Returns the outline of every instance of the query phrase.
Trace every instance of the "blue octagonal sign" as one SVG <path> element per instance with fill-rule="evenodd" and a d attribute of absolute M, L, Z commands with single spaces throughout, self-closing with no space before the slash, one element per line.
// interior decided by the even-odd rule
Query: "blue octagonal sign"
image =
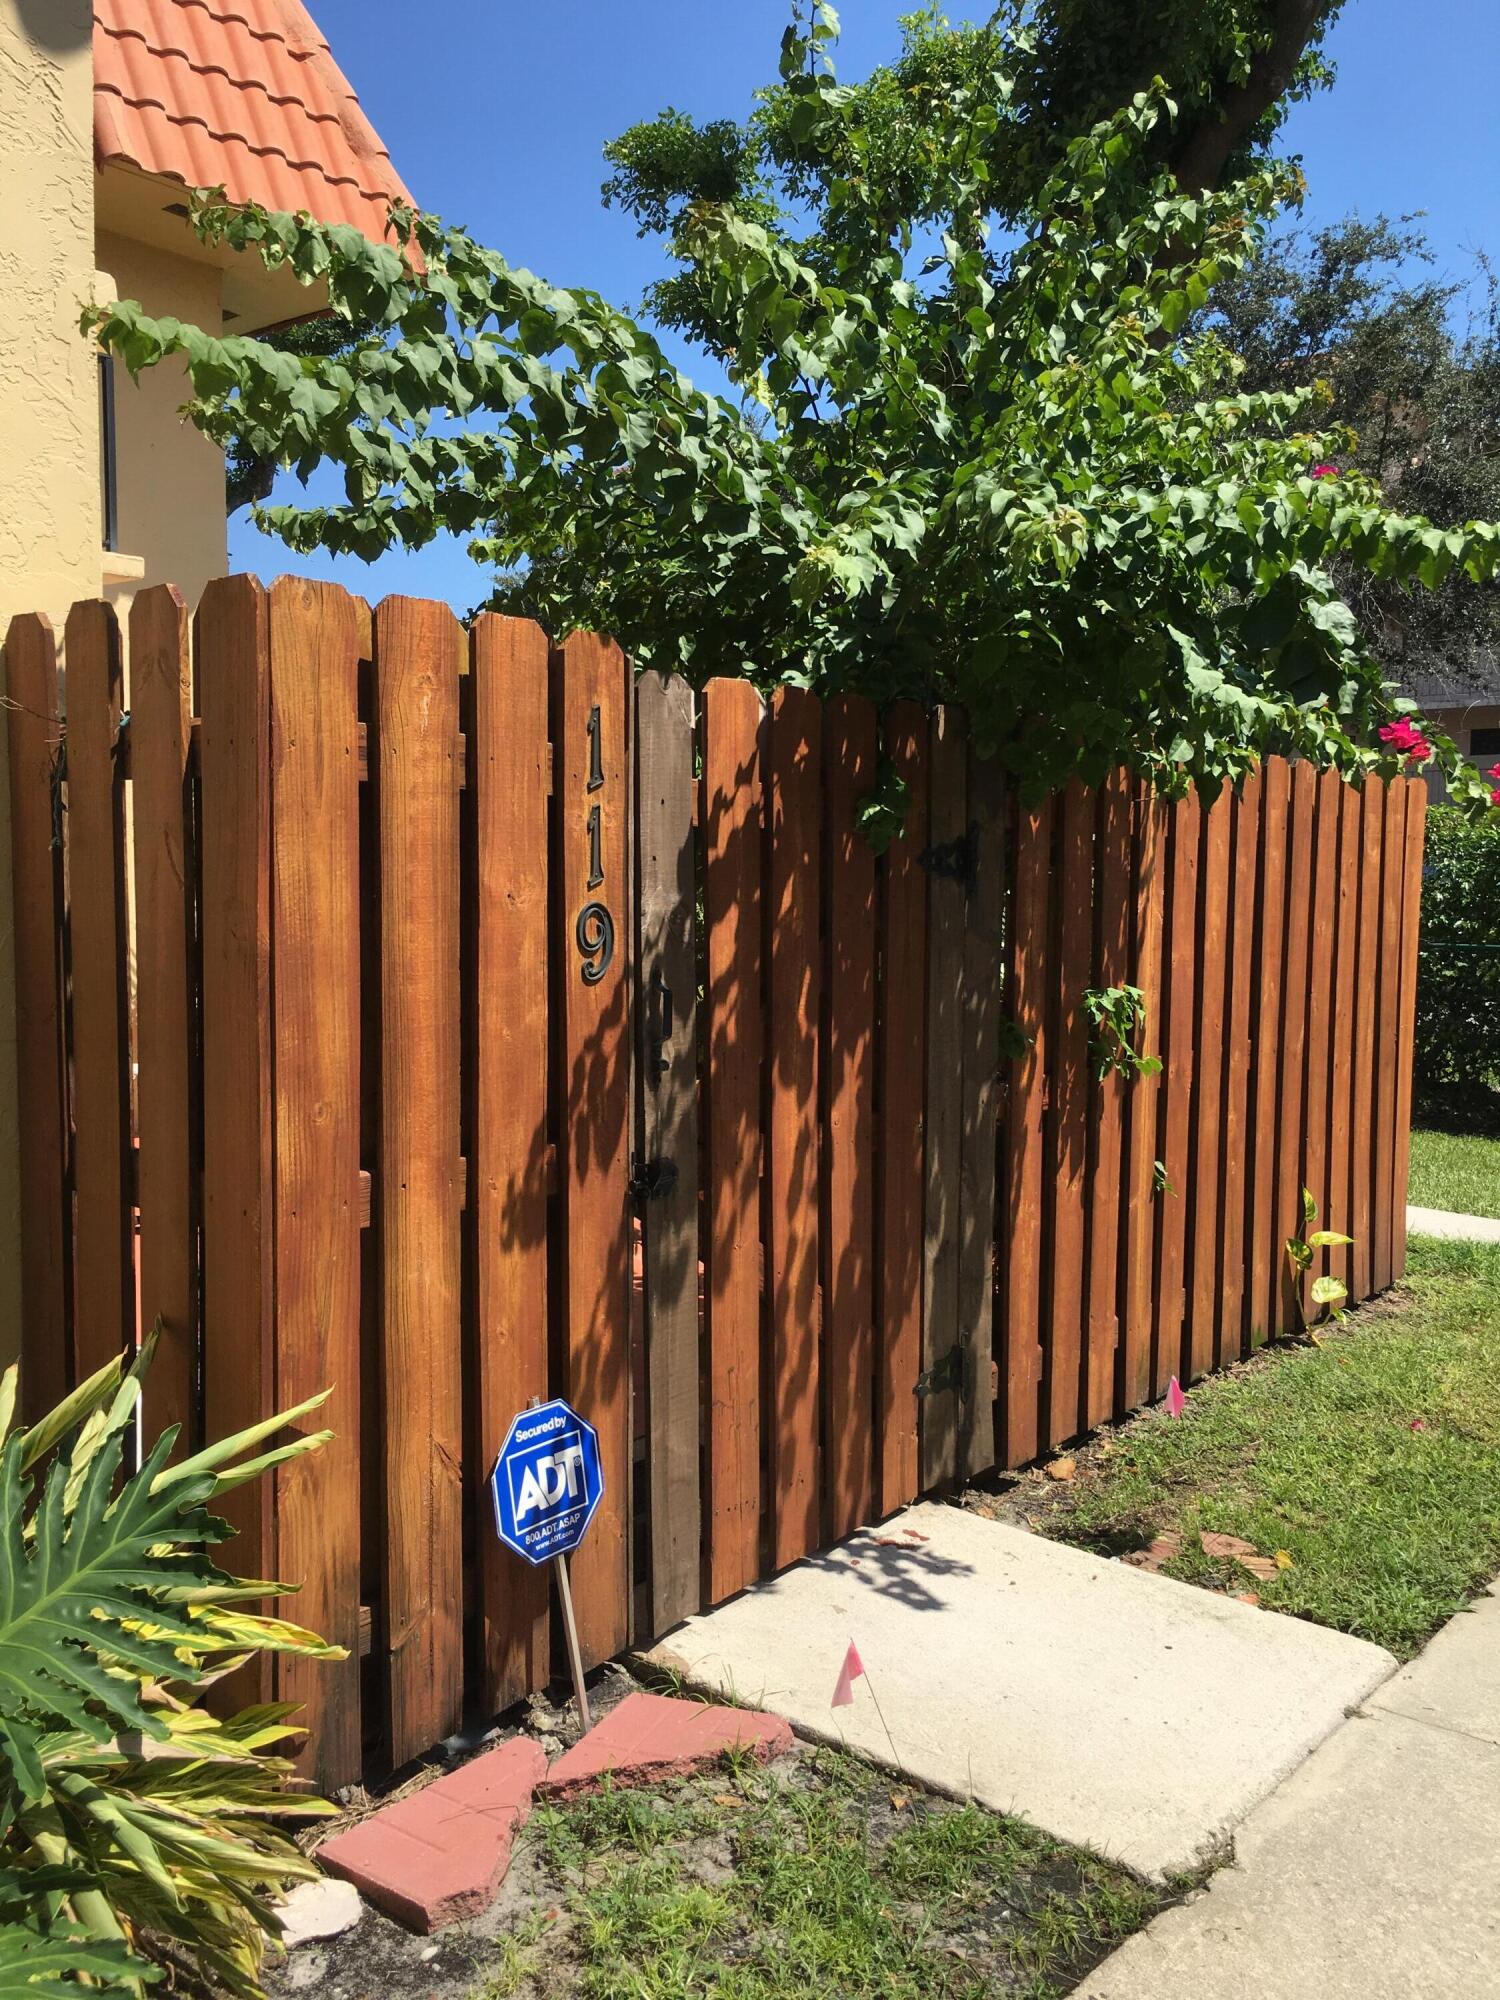
<path fill-rule="evenodd" d="M 512 1421 L 490 1477 L 497 1536 L 507 1546 L 537 1566 L 570 1553 L 579 1545 L 603 1497 L 604 1485 L 597 1432 L 568 1403 L 558 1398 L 518 1413 Z"/>

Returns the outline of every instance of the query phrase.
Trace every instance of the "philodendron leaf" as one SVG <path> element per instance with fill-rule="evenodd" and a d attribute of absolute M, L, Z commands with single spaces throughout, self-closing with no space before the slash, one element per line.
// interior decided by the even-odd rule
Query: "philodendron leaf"
<path fill-rule="evenodd" d="M 1318 1277 L 1313 1283 L 1310 1289 L 1310 1297 L 1317 1305 L 1332 1305 L 1347 1297 L 1347 1288 L 1340 1280 L 1328 1273 Z"/>
<path fill-rule="evenodd" d="M 1322 1248 L 1353 1244 L 1354 1239 L 1350 1236 L 1334 1230 L 1319 1230 L 1311 1233 L 1306 1240 L 1312 1246 Z"/>
<path fill-rule="evenodd" d="M 1286 1255 L 1297 1270 L 1305 1272 L 1311 1265 L 1313 1253 L 1308 1243 L 1296 1238 L 1288 1238 L 1286 1242 Z"/>

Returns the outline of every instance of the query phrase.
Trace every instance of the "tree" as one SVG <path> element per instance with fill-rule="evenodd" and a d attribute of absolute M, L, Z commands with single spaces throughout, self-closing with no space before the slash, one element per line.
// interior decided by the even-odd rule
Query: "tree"
<path fill-rule="evenodd" d="M 1007 78 L 1005 116 L 965 140 L 982 165 L 980 212 L 1005 225 L 1024 224 L 1071 143 L 1162 76 L 1172 85 L 1176 111 L 1139 141 L 1143 159 L 1170 170 L 1186 193 L 1199 192 L 1245 172 L 1267 148 L 1293 102 L 1332 80 L 1320 47 L 1344 0 L 1116 0 L 1002 0 L 985 26 L 952 28 L 940 4 L 925 5 L 902 18 L 902 56 L 846 91 L 850 131 L 866 134 L 866 145 L 842 144 L 824 128 L 810 146 L 806 95 L 788 78 L 758 93 L 756 109 L 743 124 L 723 119 L 700 125 L 676 108 L 632 127 L 604 149 L 613 171 L 602 193 L 636 220 L 642 235 L 659 235 L 681 270 L 649 288 L 644 304 L 657 323 L 677 327 L 721 355 L 734 349 L 733 328 L 718 328 L 684 230 L 700 204 L 723 205 L 795 243 L 801 260 L 824 269 L 850 218 L 840 184 L 851 173 L 863 181 L 863 209 L 894 235 L 902 225 L 940 221 L 952 187 L 948 161 L 932 142 L 930 118 L 959 89 L 984 96 L 999 69 Z"/>
<path fill-rule="evenodd" d="M 934 79 L 921 100 L 922 201 L 891 213 L 884 123 L 833 76 L 831 10 L 818 3 L 782 45 L 787 143 L 822 192 L 815 252 L 733 202 L 695 201 L 673 225 L 743 402 L 703 393 L 666 361 L 652 334 L 587 291 L 558 291 L 429 217 L 395 217 L 420 250 L 420 269 L 348 229 L 200 201 L 200 233 L 328 284 L 333 311 L 382 329 L 340 357 L 295 357 L 115 305 L 86 321 L 133 371 L 184 354 L 204 430 L 307 472 L 329 459 L 344 468 L 344 505 L 257 508 L 256 519 L 291 545 L 370 555 L 456 528 L 553 627 L 611 629 L 643 664 L 890 696 L 963 699 L 977 735 L 1037 791 L 1076 771 L 1096 781 L 1121 757 L 1168 788 L 1237 778 L 1269 748 L 1293 749 L 1354 774 L 1398 769 L 1412 733 L 1331 573 L 1343 561 L 1395 584 L 1494 573 L 1500 530 L 1482 521 L 1448 529 L 1391 513 L 1366 475 L 1315 476 L 1350 440 L 1313 431 L 1316 390 L 1243 391 L 1223 340 L 1186 329 L 1227 273 L 1243 268 L 1297 175 L 1271 162 L 1225 188 L 1184 194 L 1161 157 L 1175 106 L 1158 81 L 1069 143 L 1000 243 L 992 174 L 1018 85 L 1008 55 Z M 1484 800 L 1479 780 L 1447 749 L 1458 794 Z"/>
<path fill-rule="evenodd" d="M 321 313 L 273 330 L 266 343 L 291 356 L 340 357 L 376 331 L 369 320 L 350 322 L 334 314 Z M 267 501 L 272 491 L 277 468 L 276 458 L 251 453 L 242 438 L 231 439 L 225 452 L 226 513 Z"/>
<path fill-rule="evenodd" d="M 1392 508 L 1442 519 L 1500 516 L 1500 291 L 1487 261 L 1479 258 L 1476 297 L 1457 326 L 1470 288 L 1437 275 L 1430 242 L 1415 217 L 1393 222 L 1382 216 L 1369 223 L 1353 217 L 1323 229 L 1280 233 L 1240 272 L 1225 278 L 1198 323 L 1221 333 L 1245 363 L 1243 386 L 1256 390 L 1304 386 L 1325 378 L 1331 389 L 1329 417 L 1352 431 L 1349 463 L 1371 476 Z M 1494 686 L 1500 654 L 1500 595 L 1453 573 L 1433 592 L 1410 593 L 1342 564 L 1337 581 L 1383 660 L 1407 682 L 1419 676 L 1477 690 Z"/>

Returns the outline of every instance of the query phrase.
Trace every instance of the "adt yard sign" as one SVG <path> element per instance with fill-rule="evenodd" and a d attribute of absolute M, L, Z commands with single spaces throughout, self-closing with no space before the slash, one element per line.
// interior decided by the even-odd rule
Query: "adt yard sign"
<path fill-rule="evenodd" d="M 579 1545 L 604 1493 L 597 1432 L 564 1401 L 559 1398 L 521 1412 L 513 1420 L 490 1477 L 497 1534 L 502 1542 L 536 1566 L 570 1554 Z"/>

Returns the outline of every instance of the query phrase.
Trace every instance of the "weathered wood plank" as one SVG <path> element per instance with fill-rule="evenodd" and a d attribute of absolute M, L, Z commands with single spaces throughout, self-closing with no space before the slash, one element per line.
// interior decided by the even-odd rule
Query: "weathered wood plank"
<path fill-rule="evenodd" d="M 185 1451 L 199 1442 L 198 1351 L 199 1230 L 201 1191 L 201 1079 L 196 1059 L 197 895 L 191 748 L 192 673 L 188 612 L 176 588 L 163 584 L 137 595 L 130 612 L 131 723 L 131 807 L 136 933 L 136 1022 L 140 1320 L 143 1332 L 160 1323 L 160 1341 L 144 1390 L 147 1436 L 177 1423 Z"/>
<path fill-rule="evenodd" d="M 122 706 L 122 661 L 119 628 L 112 608 L 102 602 L 81 602 L 70 611 L 64 632 L 67 666 L 68 840 L 72 1007 L 75 1217 L 73 1347 L 79 1380 L 134 1343 L 135 1286 L 131 1183 L 130 1039 L 125 878 L 124 786 L 117 755 Z"/>
<path fill-rule="evenodd" d="M 1171 845 L 1165 918 L 1164 1026 L 1161 1155 L 1166 1181 L 1157 1203 L 1158 1231 L 1152 1393 L 1157 1398 L 1166 1391 L 1171 1375 L 1185 1373 L 1186 1267 L 1194 1189 L 1191 1180 L 1191 1144 L 1194 1079 L 1195 997 L 1198 948 L 1198 876 L 1203 814 L 1195 792 L 1175 802 L 1171 814 Z"/>
<path fill-rule="evenodd" d="M 878 1052 L 879 1078 L 877 1293 L 878 1513 L 885 1515 L 915 1498 L 920 1490 L 916 1382 L 922 1366 L 923 1218 L 925 1184 L 924 1123 L 927 903 L 927 877 L 920 859 L 928 844 L 929 772 L 927 718 L 914 703 L 896 704 L 885 717 L 885 747 L 893 768 L 906 787 L 906 814 L 901 835 L 888 846 L 879 868 L 882 969 Z M 980 1391 L 989 1400 L 987 1381 Z"/>
<path fill-rule="evenodd" d="M 1100 1076 L 1094 1063 L 1090 1125 L 1093 1134 L 1087 1195 L 1089 1205 L 1087 1286 L 1085 1295 L 1086 1381 L 1082 1428 L 1091 1428 L 1107 1420 L 1114 1410 L 1118 1337 L 1125 1095 L 1139 1086 L 1139 1077 L 1128 1082 L 1116 1069 Z M 1097 984 L 1104 989 L 1131 983 L 1129 962 L 1131 915 L 1131 788 L 1124 770 L 1112 772 L 1098 796 L 1096 926 Z M 1144 1033 L 1149 1038 L 1156 1024 L 1148 1019 Z"/>
<path fill-rule="evenodd" d="M 701 1534 L 697 1052 L 696 873 L 694 834 L 695 703 L 689 682 L 648 672 L 636 685 L 636 758 L 639 1076 L 643 1160 L 670 1162 L 673 1179 L 642 1205 L 644 1292 L 648 1376 L 652 1630 L 665 1631 L 699 1608 Z"/>
<path fill-rule="evenodd" d="M 1001 1018 L 1006 989 L 1002 931 L 1005 891 L 1008 782 L 1000 763 L 978 757 L 971 745 L 968 778 L 972 873 L 966 911 L 963 1008 L 963 1104 L 960 1146 L 959 1326 L 967 1342 L 966 1391 L 959 1414 L 958 1461 L 960 1475 L 972 1478 L 990 1469 L 995 1460 L 993 1373 L 994 1355 L 997 1130 Z"/>
<path fill-rule="evenodd" d="M 276 1665 L 277 1698 L 298 1702 L 307 1729 L 306 1768 L 325 1789 L 359 1782 L 363 1748 L 358 1650 L 360 1590 L 360 1087 L 359 782 L 355 750 L 360 659 L 371 650 L 368 608 L 334 585 L 284 577 L 271 590 L 272 940 L 274 995 L 275 1215 L 278 1403 L 286 1408 L 326 1389 L 333 1393 L 313 1421 L 334 1433 L 322 1450 L 278 1469 L 275 1479 L 279 1565 L 284 1578 L 298 1584 L 297 1617 L 350 1655 L 340 1663 L 282 1657 Z"/>
<path fill-rule="evenodd" d="M 1124 1152 L 1126 1179 L 1124 1232 L 1123 1321 L 1120 1332 L 1121 1360 L 1117 1375 L 1121 1408 L 1133 1408 L 1145 1402 L 1150 1394 L 1156 1219 L 1160 1197 L 1156 1186 L 1160 1085 L 1158 1073 L 1138 1077 L 1127 1092 Z M 1163 920 L 1169 851 L 1167 808 L 1146 786 L 1136 786 L 1132 802 L 1133 850 L 1131 940 L 1133 983 L 1141 990 L 1145 1015 L 1145 1048 L 1160 1061 L 1164 1053 L 1163 966 Z"/>
<path fill-rule="evenodd" d="M 1251 1090 L 1252 1141 L 1250 1207 L 1248 1339 L 1257 1348 L 1275 1330 L 1282 1278 L 1284 1230 L 1279 1230 L 1276 1172 L 1277 1108 L 1281 1062 L 1282 982 L 1286 935 L 1286 875 L 1290 769 L 1284 759 L 1270 757 L 1262 766 L 1260 868 L 1256 952 L 1258 980 L 1252 1018 L 1255 1069 Z"/>
<path fill-rule="evenodd" d="M 472 1108 L 474 1272 L 476 1478 L 487 1477 L 514 1415 L 548 1393 L 548 1215 L 550 1184 L 548 1121 L 549 937 L 550 660 L 547 636 L 531 621 L 485 614 L 471 630 L 472 926 Z M 479 1647 L 482 1701 L 494 1713 L 546 1684 L 550 1670 L 548 1575 L 511 1555 L 495 1538 L 482 1500 L 476 1530 L 480 1550 Z"/>
<path fill-rule="evenodd" d="M 21 1413 L 31 1423 L 60 1401 L 70 1385 L 71 1192 L 67 1184 L 68 1120 L 63 1001 L 63 852 L 55 839 L 54 776 L 63 741 L 55 640 L 49 621 L 35 613 L 12 618 L 6 633 L 4 654 L 10 817 L 20 1185 Z"/>
<path fill-rule="evenodd" d="M 825 1498 L 828 1535 L 837 1540 L 871 1517 L 874 1503 L 874 1130 L 876 881 L 874 853 L 856 822 L 856 807 L 876 780 L 877 728 L 874 708 L 864 699 L 840 696 L 825 704 L 823 744 L 827 899 L 827 971 L 824 992 L 824 1207 L 821 1245 L 824 1311 Z"/>
<path fill-rule="evenodd" d="M 1305 1123 L 1303 1182 L 1317 1205 L 1317 1228 L 1334 1227 L 1329 1218 L 1333 1199 L 1329 1172 L 1333 1018 L 1337 1010 L 1334 983 L 1334 956 L 1337 940 L 1341 799 L 1342 782 L 1335 770 L 1317 774 L 1314 807 L 1314 842 L 1310 896 Z M 1314 1273 L 1322 1273 L 1326 1262 L 1321 1255 L 1314 1264 Z"/>
<path fill-rule="evenodd" d="M 767 1207 L 769 1263 L 771 1421 L 770 1462 L 771 1561 L 778 1569 L 818 1547 L 822 1534 L 821 1403 L 820 1166 L 819 1065 L 823 978 L 821 943 L 822 849 L 822 703 L 804 691 L 784 688 L 774 696 L 769 721 L 766 810 L 770 833 L 768 897 L 769 962 Z"/>
<path fill-rule="evenodd" d="M 1047 1172 L 1053 1216 L 1051 1261 L 1046 1277 L 1045 1362 L 1049 1444 L 1057 1445 L 1079 1433 L 1083 1387 L 1086 1254 L 1085 1232 L 1090 1078 L 1090 1025 L 1083 998 L 1092 981 L 1096 796 L 1075 777 L 1063 792 L 1056 878 L 1056 1024 L 1052 1042 L 1046 1129 Z"/>
<path fill-rule="evenodd" d="M 273 1413 L 275 1401 L 272 1151 L 269 600 L 254 578 L 238 576 L 210 582 L 196 614 L 201 879 L 204 1172 L 202 1355 L 205 1436 L 212 1441 Z M 222 1509 L 241 1534 L 234 1546 L 237 1571 L 256 1578 L 278 1576 L 272 1481 L 261 1479 L 228 1494 Z M 268 1661 L 253 1676 L 262 1699 L 270 1694 Z"/>
<path fill-rule="evenodd" d="M 381 1263 L 386 1527 L 386 1622 L 389 1755 L 397 1766 L 455 1728 L 461 1716 L 463 1616 L 459 1180 L 460 1139 L 459 844 L 455 762 L 462 632 L 448 608 L 422 600 L 388 597 L 375 612 L 375 774 L 380 842 L 380 1151 L 374 1186 Z"/>
<path fill-rule="evenodd" d="M 628 1637 L 631 1601 L 630 1496 L 631 1461 L 629 1148 L 631 1132 L 629 1063 L 630 925 L 626 855 L 630 803 L 625 733 L 625 668 L 618 647 L 594 636 L 571 636 L 554 659 L 553 718 L 555 814 L 559 841 L 556 864 L 562 924 L 559 984 L 561 1077 L 558 1090 L 563 1296 L 559 1303 L 567 1394 L 599 1433 L 606 1496 L 572 1564 L 573 1592 L 584 1661 L 591 1666 L 617 1652 Z"/>
<path fill-rule="evenodd" d="M 1050 798 L 1019 815 L 1012 914 L 1013 933 L 1011 1018 L 1025 1049 L 1014 1059 L 1007 1117 L 1006 1316 L 1005 1421 L 1004 1464 L 1014 1467 L 1036 1456 L 1041 1441 L 1042 1339 L 1046 1298 L 1043 1262 L 1044 1118 L 1050 1051 L 1048 1040 L 1048 949 L 1054 804 Z M 934 764 L 934 809 L 942 775 Z"/>
<path fill-rule="evenodd" d="M 961 1155 L 963 990 L 966 898 L 961 857 L 968 835 L 967 738 L 962 712 L 951 707 L 939 709 L 931 720 L 929 843 L 926 852 L 928 932 L 925 1080 L 926 1118 L 923 1272 L 922 1369 L 929 1372 L 957 1347 L 960 1333 L 958 1284 L 960 1229 L 958 1194 Z M 921 1485 L 924 1491 L 956 1478 L 958 1467 L 958 1402 L 951 1389 L 925 1395 L 918 1410 Z"/>
<path fill-rule="evenodd" d="M 1226 963 L 1230 901 L 1230 868 L 1233 798 L 1226 789 L 1202 815 L 1203 834 L 1200 863 L 1194 1107 L 1190 1178 L 1192 1194 L 1187 1356 L 1189 1373 L 1196 1379 L 1215 1365 L 1220 1302 L 1220 1258 L 1223 1227 L 1223 1076 L 1226 1023 Z"/>

